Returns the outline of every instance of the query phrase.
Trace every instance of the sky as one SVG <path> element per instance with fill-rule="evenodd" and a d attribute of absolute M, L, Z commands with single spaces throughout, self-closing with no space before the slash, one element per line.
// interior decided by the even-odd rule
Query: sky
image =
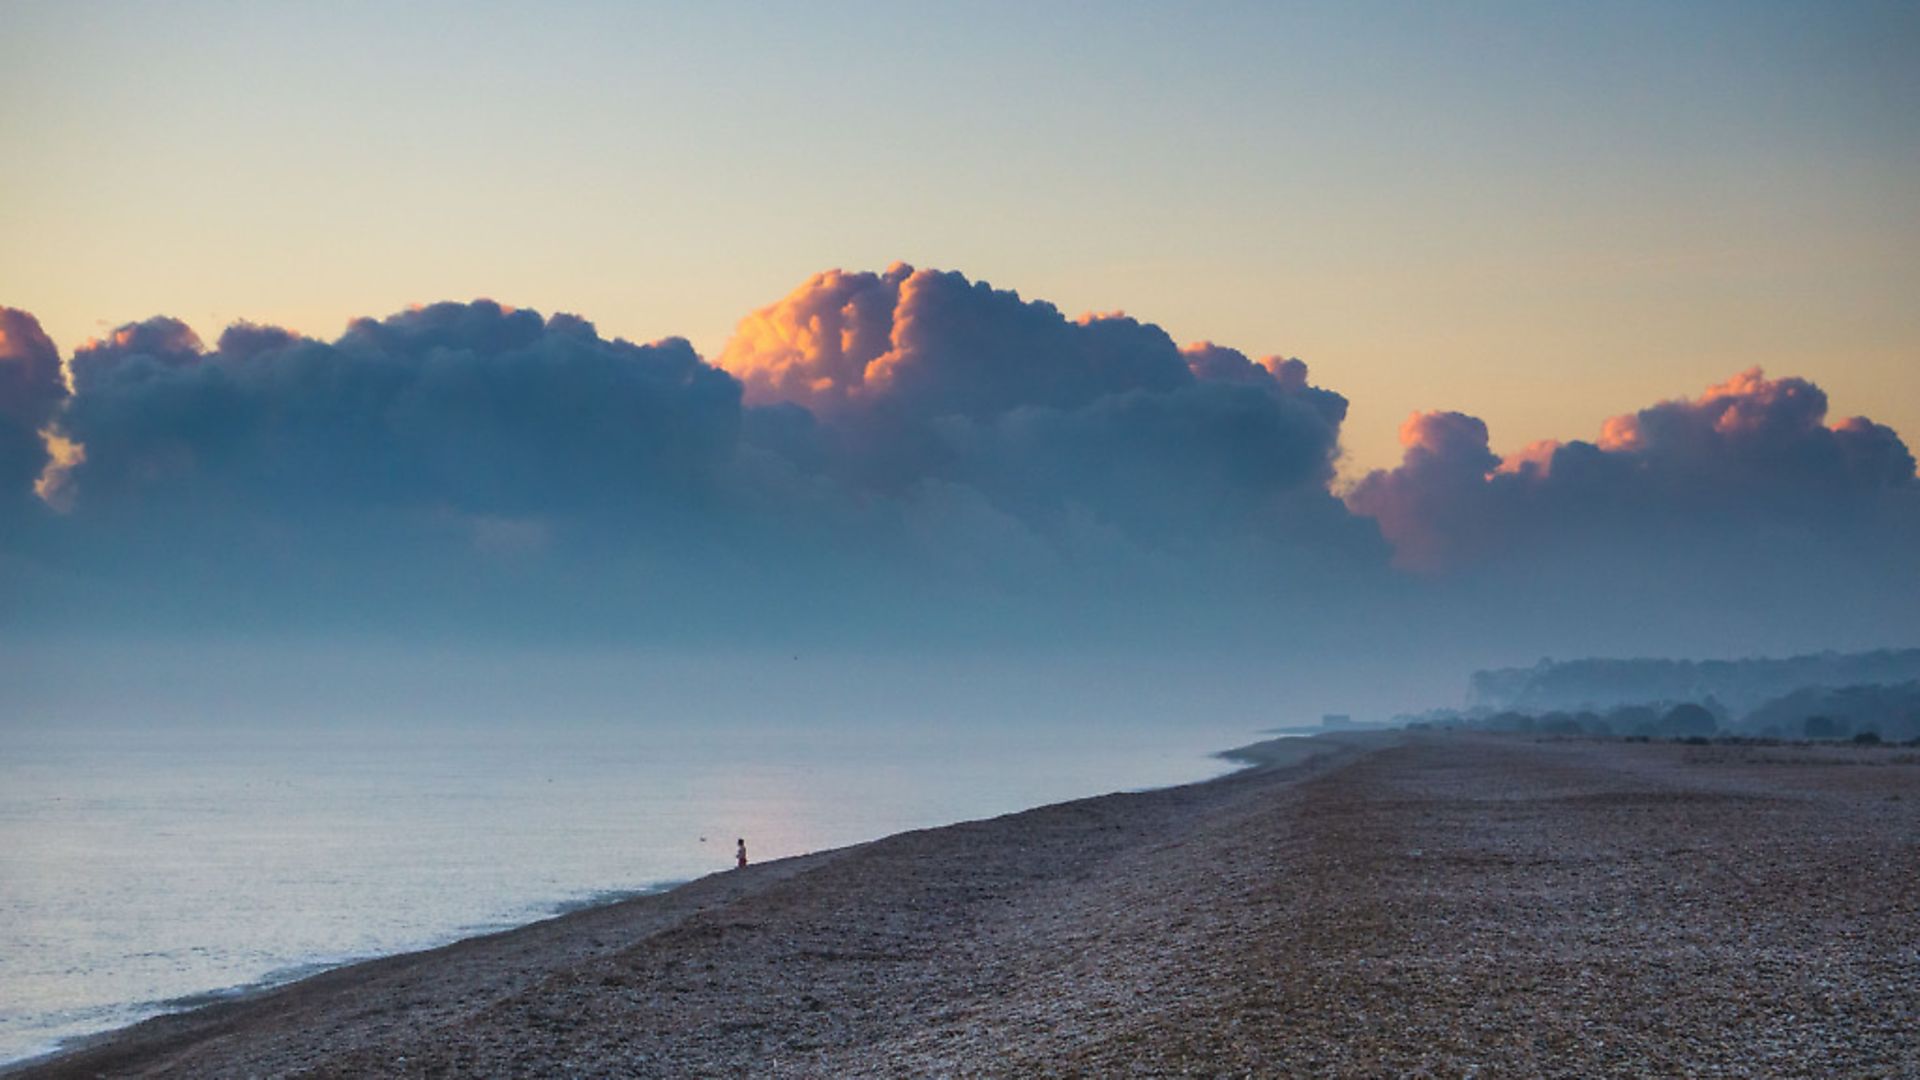
<path fill-rule="evenodd" d="M 630 653 L 770 660 L 828 653 L 913 666 L 956 655 L 1186 689 L 1187 698 L 1358 712 L 1425 705 L 1471 670 L 1554 654 L 1727 656 L 1920 643 L 1920 494 L 1911 447 L 1920 427 L 1920 8 L 1872 4 L 1075 5 L 7 4 L 0 75 L 0 633 L 13 686 L 69 687 L 109 657 L 159 656 L 127 670 L 223 670 L 252 641 L 284 660 L 319 642 L 350 672 L 437 650 L 581 650 L 618 669 Z"/>
<path fill-rule="evenodd" d="M 1596 433 L 1603 419 L 1757 366 L 1811 376 L 1840 401 L 1910 432 L 1920 421 L 1920 14 L 1910 4 L 1029 4 L 909 5 L 14 3 L 0 48 L 0 132 L 10 163 L 0 181 L 0 294 L 69 348 L 118 324 L 166 313 L 210 337 L 242 317 L 331 339 L 352 319 L 417 302 L 481 298 L 580 315 L 635 341 L 680 334 L 714 356 L 741 318 L 821 269 L 881 270 L 896 261 L 954 270 L 1079 312 L 1125 310 L 1189 341 L 1303 358 L 1355 403 L 1344 437 L 1348 476 L 1398 459 L 1397 428 L 1414 411 L 1466 408 L 1487 419 L 1501 448 Z"/>

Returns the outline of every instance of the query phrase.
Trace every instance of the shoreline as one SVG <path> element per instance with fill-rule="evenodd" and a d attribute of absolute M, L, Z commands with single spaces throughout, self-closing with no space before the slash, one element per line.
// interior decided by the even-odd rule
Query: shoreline
<path fill-rule="evenodd" d="M 1791 1075 L 1920 1073 L 1920 1054 L 1900 1020 L 1920 1012 L 1920 869 L 1920 755 L 1897 751 L 1547 740 L 1459 733 L 1283 739 L 1222 753 L 1249 766 L 1196 784 L 1092 797 L 717 873 L 669 890 L 427 950 L 341 967 L 240 1000 L 154 1018 L 3 1070 L 10 1076 L 176 1075 L 697 1074 L 806 1075 L 1151 1071 L 1326 1072 L 1492 1071 L 1571 1075 L 1728 1071 Z"/>
<path fill-rule="evenodd" d="M 293 963 L 271 971 L 251 981 L 189 993 L 162 1000 L 135 1004 L 127 1008 L 156 1010 L 127 1023 L 58 1039 L 53 1047 L 22 1057 L 0 1062 L 0 1080 L 52 1062 L 67 1055 L 112 1040 L 150 1021 L 242 1002 L 329 973 L 408 956 L 432 952 L 468 942 L 511 933 L 552 920 L 637 899 L 660 895 L 689 883 L 687 879 L 661 881 L 638 888 L 600 890 L 588 896 L 552 904 L 546 913 L 530 921 L 459 929 L 443 939 L 399 952 L 362 955 L 334 961 L 321 960 Z"/>
<path fill-rule="evenodd" d="M 60 1038 L 51 1048 L 0 1063 L 0 1080 L 114 1039 L 147 1022 L 241 1002 L 333 972 L 401 957 L 431 952 L 467 942 L 514 932 L 548 921 L 636 899 L 659 895 L 689 883 L 684 879 L 658 882 L 641 888 L 602 890 L 583 898 L 558 902 L 545 914 L 531 921 L 457 930 L 443 940 L 398 952 L 355 956 L 336 961 L 319 960 L 285 965 L 250 981 L 133 1005 L 129 1009 L 155 1009 L 138 1019 L 99 1030 Z"/>
<path fill-rule="evenodd" d="M 290 965 L 248 982 L 188 994 L 150 1004 L 157 1010 L 131 1022 L 59 1039 L 52 1048 L 24 1057 L 0 1062 L 0 1079 L 29 1075 L 42 1068 L 56 1066 L 68 1058 L 118 1041 L 151 1023 L 239 1005 L 322 976 L 409 957 L 423 956 L 471 943 L 515 933 L 558 920 L 638 900 L 664 895 L 703 878 L 661 881 L 641 888 L 605 890 L 585 898 L 556 903 L 549 913 L 532 921 L 467 932 L 457 931 L 448 939 L 405 951 Z M 1288 755 L 1274 745 L 1304 741 L 1304 735 L 1280 734 L 1272 738 L 1212 753 L 1209 757 L 1237 764 L 1238 768 L 1197 781 L 1143 788 L 1132 788 L 1106 794 L 1140 793 L 1214 782 L 1247 770 L 1288 761 Z M 809 858 L 845 849 L 834 848 L 793 857 Z M 944 828 L 968 823 L 964 821 L 930 828 Z M 724 869 L 707 877 L 728 873 Z"/>

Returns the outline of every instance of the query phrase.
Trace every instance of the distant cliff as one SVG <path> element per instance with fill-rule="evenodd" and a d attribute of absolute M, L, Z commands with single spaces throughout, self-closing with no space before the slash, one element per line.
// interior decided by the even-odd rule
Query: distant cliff
<path fill-rule="evenodd" d="M 1715 701 L 1734 714 L 1744 714 L 1768 702 L 1810 688 L 1833 688 L 1893 685 L 1920 679 L 1920 648 L 1853 653 L 1823 653 L 1789 658 L 1703 661 L 1644 659 L 1589 659 L 1561 662 L 1543 660 L 1531 667 L 1478 671 L 1470 679 L 1469 706 L 1480 709 L 1531 711 L 1593 709 L 1649 702 Z"/>

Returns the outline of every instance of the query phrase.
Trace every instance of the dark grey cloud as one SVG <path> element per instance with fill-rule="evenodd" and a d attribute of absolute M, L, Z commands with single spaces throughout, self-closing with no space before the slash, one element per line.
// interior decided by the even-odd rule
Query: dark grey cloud
<path fill-rule="evenodd" d="M 90 340 L 75 348 L 69 365 L 75 390 L 86 391 L 103 382 L 117 378 L 124 369 L 136 374 L 148 368 L 170 369 L 192 367 L 200 362 L 204 349 L 201 339 L 184 323 L 171 317 L 157 316 L 140 322 L 125 324 L 103 339 Z"/>
<path fill-rule="evenodd" d="M 177 320 L 152 318 L 75 349 L 69 398 L 55 349 L 25 315 L 7 312 L 0 364 L 0 465 L 32 522 L 0 539 L 8 624 L 139 625 L 146 632 L 320 631 L 722 642 L 819 640 L 1099 643 L 1313 658 L 1315 667 L 1428 658 L 1447 673 L 1559 651 L 1784 649 L 1904 643 L 1920 632 L 1920 523 L 1913 458 L 1894 431 L 1860 418 L 1830 424 L 1817 386 L 1747 373 L 1690 401 L 1667 402 L 1610 423 L 1598 441 L 1544 444 L 1502 459 L 1472 415 L 1435 412 L 1408 421 L 1406 460 L 1343 493 L 1335 476 L 1348 402 L 1295 359 L 1251 356 L 1208 342 L 1181 347 L 1157 326 L 1122 315 L 1076 317 L 954 274 L 896 267 L 882 274 L 824 273 L 751 317 L 712 365 L 677 338 L 644 345 L 602 337 L 588 321 L 474 301 L 355 321 L 333 342 L 241 322 L 209 347 Z M 55 463 L 46 435 L 85 448 Z M 36 477 L 59 511 L 31 500 Z"/>
<path fill-rule="evenodd" d="M 691 564 L 741 521 L 725 505 L 742 416 L 738 384 L 676 339 L 645 345 L 601 338 L 584 319 L 514 311 L 484 302 L 437 305 L 356 323 L 331 344 L 245 323 L 229 329 L 210 352 L 183 325 L 161 318 L 129 326 L 74 352 L 77 393 L 49 417 L 51 433 L 84 448 L 84 457 L 55 475 L 61 509 L 1 542 L 11 621 L 54 621 L 75 629 L 124 623 L 187 632 L 434 627 L 445 633 L 605 632 L 639 617 L 666 624 L 662 611 L 697 596 L 729 606 L 736 579 Z"/>
<path fill-rule="evenodd" d="M 1372 523 L 1353 517 L 1328 490 L 1346 401 L 1309 383 L 1304 364 L 1201 344 L 1182 351 L 1160 328 L 1119 315 L 1070 320 L 1053 308 L 949 274 L 895 270 L 883 275 L 821 275 L 785 302 L 811 324 L 778 328 L 810 391 L 785 401 L 752 372 L 749 322 L 727 354 L 747 385 L 676 338 L 645 346 L 602 338 L 588 321 L 488 303 L 441 304 L 352 324 L 332 343 L 242 322 L 210 348 L 178 321 L 152 318 L 75 350 L 77 391 L 50 426 L 86 451 L 60 478 L 67 512 L 25 552 L 50 579 L 78 581 L 98 609 L 120 598 L 159 621 L 210 609 L 241 610 L 255 624 L 337 619 L 361 626 L 409 619 L 641 632 L 846 632 L 885 636 L 902 623 L 969 634 L 989 624 L 1085 633 L 1093 609 L 1108 628 L 1149 625 L 1160 613 L 1275 596 L 1337 563 L 1349 575 L 1379 569 L 1387 554 Z"/>
<path fill-rule="evenodd" d="M 52 419 L 67 395 L 58 351 L 31 314 L 0 305 L 0 505 L 0 514 L 14 514 L 26 503 L 35 482 L 50 462 L 47 448 L 40 432 Z"/>
<path fill-rule="evenodd" d="M 359 319 L 333 344 L 302 339 L 285 331 L 242 324 L 226 331 L 214 352 L 200 353 L 190 331 L 166 319 L 117 330 L 112 344 L 77 351 L 88 373 L 59 427 L 88 450 L 70 478 L 80 512 L 115 499 L 184 499 L 243 507 L 344 505 L 435 508 L 461 513 L 509 515 L 559 511 L 634 509 L 652 500 L 683 497 L 731 453 L 739 422 L 739 387 L 678 339 L 647 345 L 601 339 L 586 321 L 560 314 L 548 319 L 481 300 L 472 304 L 438 304 L 378 320 Z"/>

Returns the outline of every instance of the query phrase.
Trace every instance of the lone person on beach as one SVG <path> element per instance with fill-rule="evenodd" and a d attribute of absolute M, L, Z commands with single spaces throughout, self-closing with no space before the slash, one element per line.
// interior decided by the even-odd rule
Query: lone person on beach
<path fill-rule="evenodd" d="M 748 865 L 748 861 L 745 842 L 743 838 L 737 839 L 737 869 L 744 869 Z"/>

